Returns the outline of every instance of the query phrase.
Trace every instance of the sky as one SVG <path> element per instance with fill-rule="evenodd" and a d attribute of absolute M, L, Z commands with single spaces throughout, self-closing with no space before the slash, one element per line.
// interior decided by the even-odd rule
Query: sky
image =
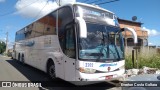
<path fill-rule="evenodd" d="M 5 41 L 6 37 L 6 32 L 9 32 L 9 38 L 8 36 L 10 48 L 14 43 L 15 37 L 15 32 L 21 29 L 27 25 L 31 23 L 37 19 L 52 11 L 53 10 L 58 7 L 55 1 L 56 0 L 0 0 L 0 40 L 1 40 Z M 115 13 L 118 17 L 123 19 L 132 20 L 132 16 L 137 16 L 137 21 L 143 23 L 142 28 L 142 30 L 144 30 L 148 31 L 149 35 L 148 39 L 149 45 L 155 45 L 160 46 L 160 4 L 160 0 L 118 0 L 120 1 L 109 3 L 103 4 L 99 5 L 99 6 Z M 90 3 L 94 1 L 99 1 L 95 3 L 92 4 L 102 3 L 100 2 L 112 1 L 110 0 L 77 0 L 77 2 Z M 64 0 L 66 1 L 68 0 Z"/>

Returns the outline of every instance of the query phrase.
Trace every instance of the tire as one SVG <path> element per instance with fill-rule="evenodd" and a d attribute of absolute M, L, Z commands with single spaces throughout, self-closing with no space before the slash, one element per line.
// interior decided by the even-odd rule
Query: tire
<path fill-rule="evenodd" d="M 18 60 L 20 63 L 20 53 L 18 56 Z"/>
<path fill-rule="evenodd" d="M 24 55 L 22 55 L 21 59 L 21 63 L 24 64 Z"/>
<path fill-rule="evenodd" d="M 47 71 L 48 74 L 51 79 L 55 80 L 56 79 L 55 70 L 55 66 L 53 62 L 49 62 L 48 64 Z"/>

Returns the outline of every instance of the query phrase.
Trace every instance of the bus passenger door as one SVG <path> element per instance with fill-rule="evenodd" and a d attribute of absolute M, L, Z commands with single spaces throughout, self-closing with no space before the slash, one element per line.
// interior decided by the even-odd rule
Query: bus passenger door
<path fill-rule="evenodd" d="M 66 26 L 65 29 L 65 42 L 64 51 L 65 55 L 64 62 L 65 78 L 65 80 L 70 81 L 74 81 L 75 79 L 75 59 L 76 55 L 75 51 L 76 53 L 75 42 L 75 34 L 74 29 L 72 24 L 70 24 Z"/>

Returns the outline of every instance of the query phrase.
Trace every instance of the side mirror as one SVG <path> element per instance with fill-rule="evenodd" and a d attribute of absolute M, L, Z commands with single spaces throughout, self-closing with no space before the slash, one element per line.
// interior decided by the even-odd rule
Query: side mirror
<path fill-rule="evenodd" d="M 134 41 L 135 45 L 137 42 L 137 35 L 134 29 L 132 28 L 131 28 L 125 27 L 127 28 L 122 28 L 122 31 L 130 31 L 132 34 Z"/>
<path fill-rule="evenodd" d="M 83 38 L 87 38 L 87 30 L 86 23 L 84 19 L 80 17 L 76 17 L 75 21 L 76 19 L 76 21 L 79 25 L 80 37 Z"/>

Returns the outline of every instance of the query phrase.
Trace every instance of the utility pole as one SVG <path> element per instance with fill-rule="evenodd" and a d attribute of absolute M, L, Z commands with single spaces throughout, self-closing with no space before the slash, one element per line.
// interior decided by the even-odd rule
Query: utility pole
<path fill-rule="evenodd" d="M 8 49 L 8 32 L 6 32 L 6 51 L 5 51 L 7 55 Z"/>
<path fill-rule="evenodd" d="M 59 0 L 58 1 L 58 5 L 60 6 L 61 1 Z"/>
<path fill-rule="evenodd" d="M 59 7 L 60 5 L 60 0 L 53 0 L 53 3 L 55 1 Z"/>

